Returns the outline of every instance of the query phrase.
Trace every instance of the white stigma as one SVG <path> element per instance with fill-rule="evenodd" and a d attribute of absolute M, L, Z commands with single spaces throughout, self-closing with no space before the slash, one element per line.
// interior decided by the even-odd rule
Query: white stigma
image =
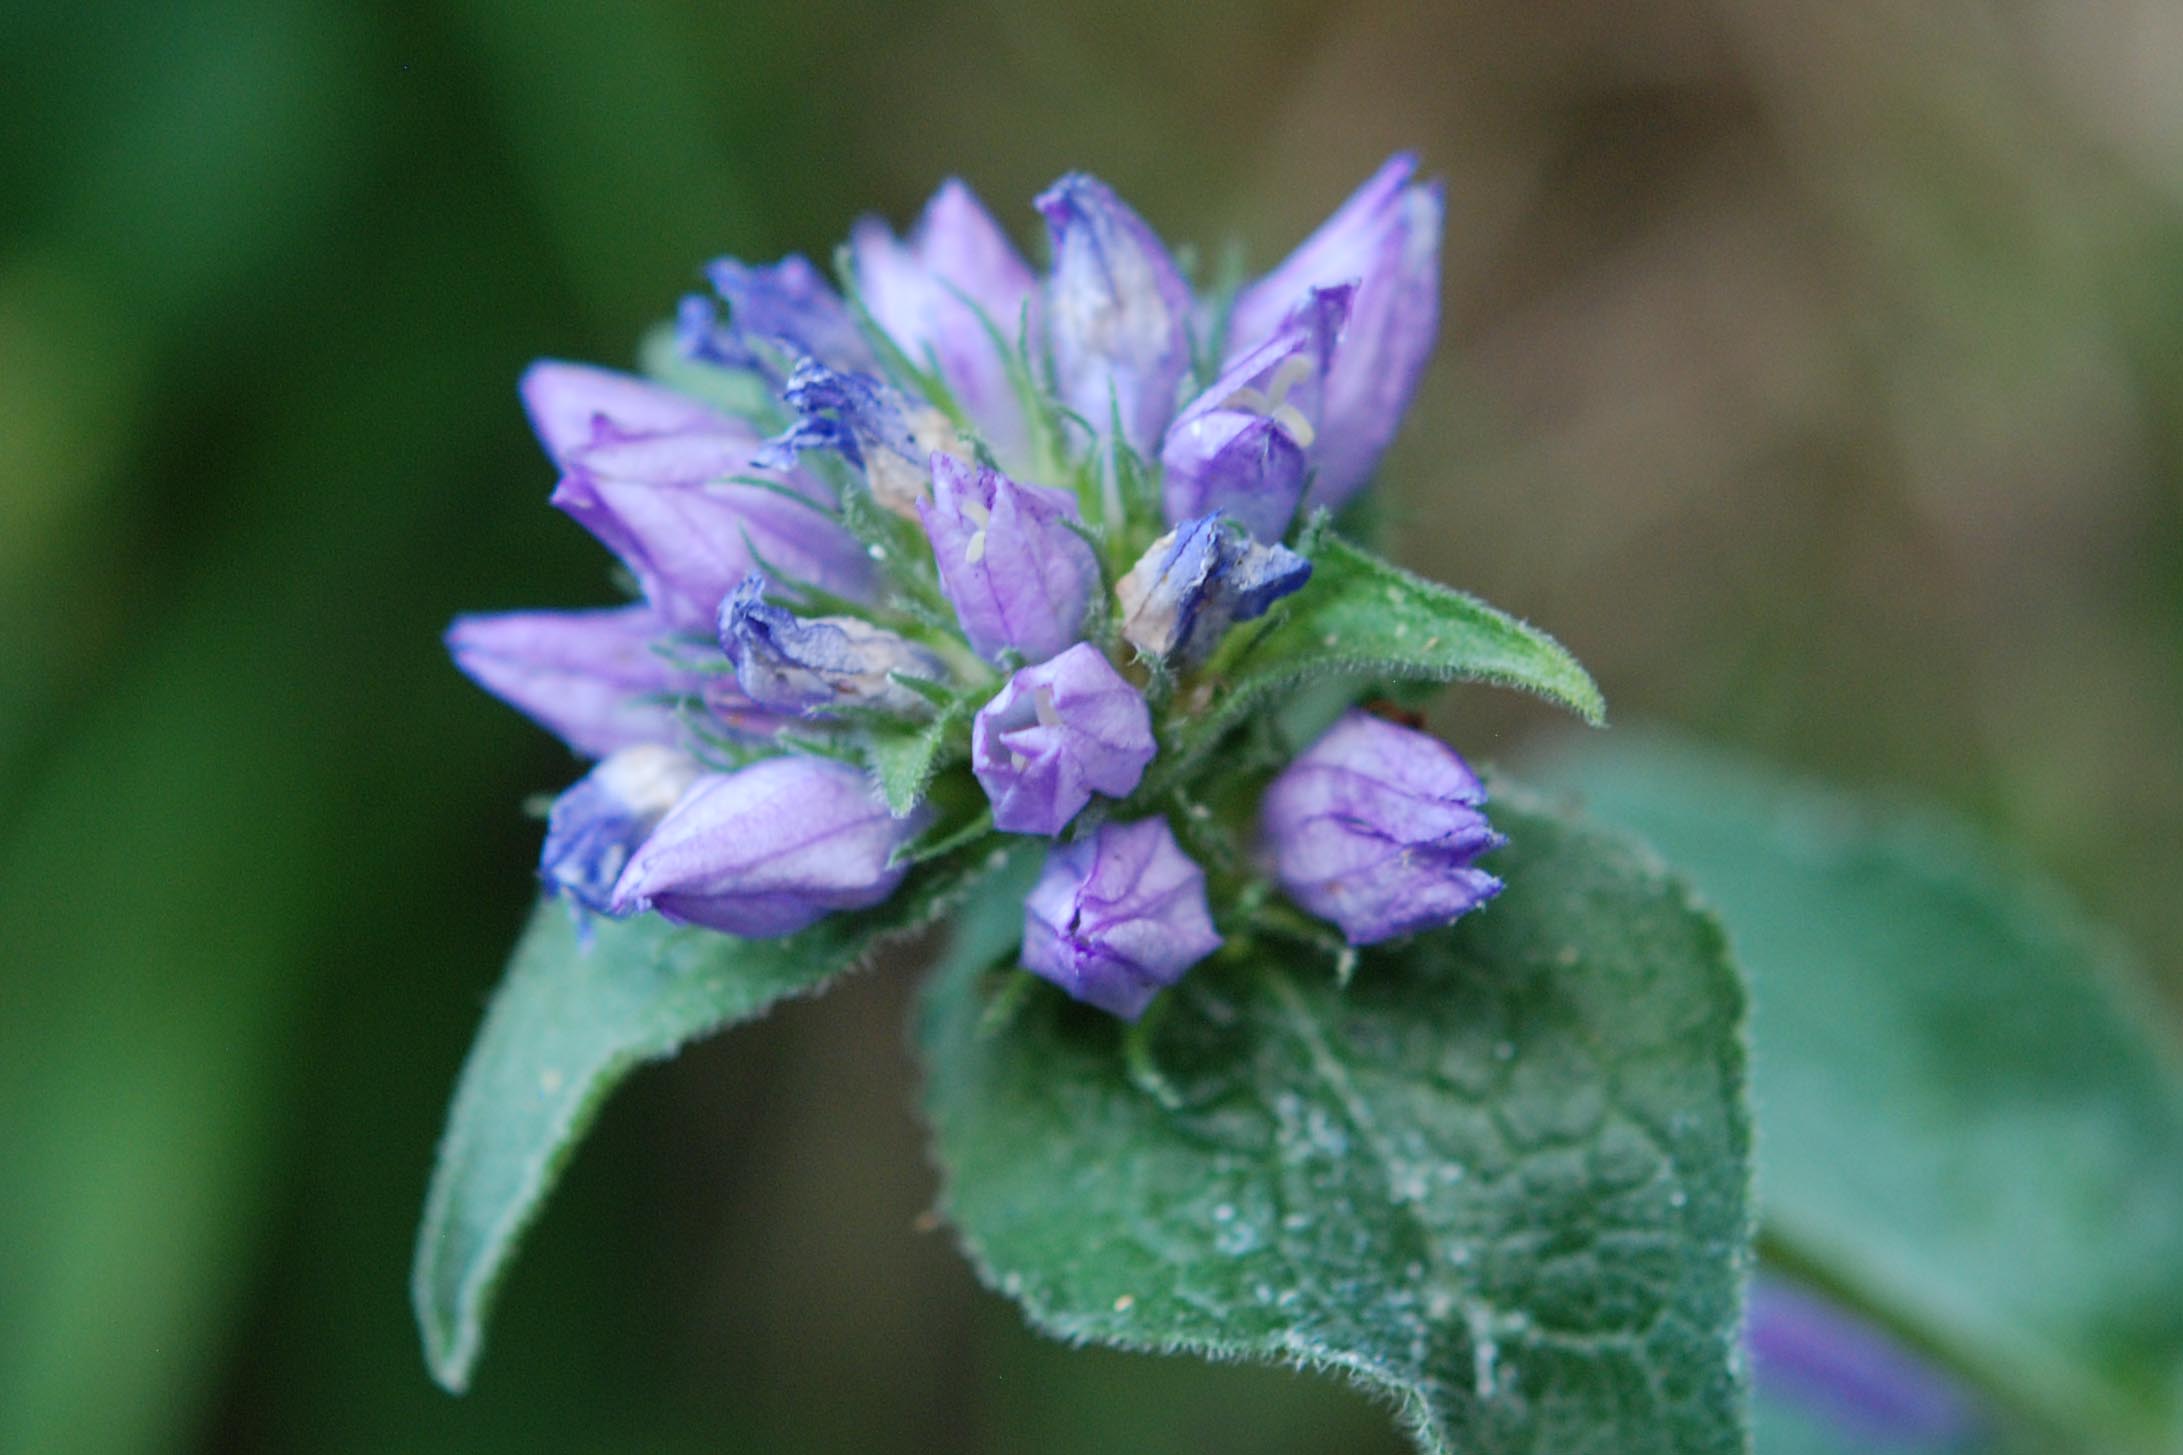
<path fill-rule="evenodd" d="M 989 508 L 974 499 L 966 499 L 961 503 L 962 514 L 973 522 L 976 528 L 964 546 L 964 557 L 966 564 L 975 565 L 981 562 L 985 554 L 990 514 Z"/>
<path fill-rule="evenodd" d="M 1040 725 L 1049 728 L 1059 728 L 1062 724 L 1062 719 L 1057 707 L 1053 688 L 1049 685 L 1041 684 L 1033 690 L 1033 705 L 1036 718 Z"/>

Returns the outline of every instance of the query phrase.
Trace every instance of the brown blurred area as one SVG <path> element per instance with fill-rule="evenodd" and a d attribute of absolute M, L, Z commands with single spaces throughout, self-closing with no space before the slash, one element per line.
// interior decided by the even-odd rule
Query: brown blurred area
<path fill-rule="evenodd" d="M 0 481 L 0 927 L 17 958 L 0 976 L 0 1151 L 19 1205 L 0 1212 L 0 1447 L 135 1450 L 1355 1451 L 1399 1448 L 1379 1410 L 1287 1374 L 1065 1351 L 1034 1340 L 915 1219 L 930 1200 L 902 1031 L 913 953 L 638 1080 L 607 1114 L 514 1276 L 477 1394 L 455 1403 L 426 1385 L 403 1303 L 408 1243 L 442 1102 L 526 896 L 534 830 L 514 805 L 570 777 L 568 756 L 447 669 L 435 635 L 454 610 L 605 598 L 598 556 L 544 505 L 551 472 L 524 435 L 512 381 L 536 354 L 623 360 L 709 255 L 823 254 L 863 209 L 906 221 L 942 175 L 963 174 L 1036 252 L 1027 198 L 1071 167 L 1103 174 L 1172 238 L 1270 263 L 1392 149 L 1415 148 L 1449 194 L 1441 353 L 1383 476 L 1396 555 L 1547 627 L 1588 663 L 1620 723 L 1666 722 L 1846 784 L 1924 796 L 1979 820 L 2119 928 L 2183 1006 L 2183 10 L 2168 0 L 1775 0 L 1052 6 L 827 0 L 796 7 L 429 0 L 366 9 L 261 0 L 75 10 L 30 0 L 0 21 L 0 106 L 18 139 L 1 162 Z M 1442 698 L 1434 724 L 1472 756 L 1515 764 L 1555 714 L 1483 688 Z"/>

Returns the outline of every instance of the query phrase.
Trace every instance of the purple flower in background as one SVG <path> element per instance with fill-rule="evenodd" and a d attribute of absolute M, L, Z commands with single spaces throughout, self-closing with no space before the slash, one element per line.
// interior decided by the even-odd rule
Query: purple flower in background
<path fill-rule="evenodd" d="M 898 713 L 919 713 L 928 707 L 925 698 L 891 680 L 893 672 L 943 682 L 948 671 L 935 655 L 897 635 L 853 617 L 802 618 L 787 609 L 765 603 L 766 579 L 754 572 L 721 604 L 718 627 L 721 646 L 735 666 L 738 684 L 753 703 L 772 712 L 819 716 L 853 705 Z"/>
<path fill-rule="evenodd" d="M 838 371 L 808 358 L 799 364 L 782 390 L 783 401 L 801 417 L 796 424 L 757 454 L 761 465 L 787 467 L 803 449 L 832 449 L 863 470 L 875 500 L 896 513 L 911 516 L 927 485 L 929 457 L 936 451 L 957 454 L 964 448 L 950 424 L 935 408 L 913 407 L 891 386 L 871 375 Z"/>
<path fill-rule="evenodd" d="M 1189 967 L 1222 945 L 1207 908 L 1204 872 L 1181 850 L 1164 818 L 1104 825 L 1083 839 L 1050 849 L 1041 877 L 1027 898 L 1022 954 L 1024 966 L 1076 998 L 1133 1021 L 1159 990 L 1176 982 Z"/>
<path fill-rule="evenodd" d="M 549 893 L 558 894 L 593 912 L 608 912 L 614 886 L 632 854 L 703 771 L 697 760 L 671 747 L 647 744 L 621 749 L 605 759 L 556 799 L 549 814 L 538 872 Z"/>
<path fill-rule="evenodd" d="M 717 259 L 705 271 L 715 291 L 729 306 L 724 324 L 710 300 L 695 295 L 684 300 L 678 320 L 678 342 L 686 356 L 735 368 L 755 368 L 772 375 L 771 365 L 751 345 L 761 340 L 792 356 L 807 356 L 840 370 L 868 370 L 876 367 L 876 358 L 845 303 L 815 266 L 801 256 L 792 255 L 773 265 L 753 267 L 733 258 Z"/>
<path fill-rule="evenodd" d="M 1020 670 L 974 718 L 972 743 L 972 770 L 992 803 L 994 827 L 1007 832 L 1055 835 L 1088 803 L 1094 792 L 1118 799 L 1133 791 L 1156 752 L 1149 709 L 1142 695 L 1089 643 L 1080 643 L 1045 663 Z"/>
<path fill-rule="evenodd" d="M 1366 945 L 1447 923 L 1500 892 L 1501 880 L 1474 865 L 1475 858 L 1505 843 L 1479 810 L 1486 797 L 1483 786 L 1457 752 L 1429 736 L 1351 709 L 1276 778 L 1260 802 L 1262 844 L 1283 889 L 1303 908 L 1338 925 L 1351 945 Z"/>
<path fill-rule="evenodd" d="M 750 937 L 775 937 L 798 931 L 830 913 L 876 906 L 894 892 L 907 867 L 889 862 L 894 852 L 924 827 L 923 814 L 896 820 L 873 796 L 863 772 L 827 758 L 784 757 L 764 761 L 734 773 L 703 775 L 637 850 L 615 889 L 611 906 L 617 914 L 653 909 L 671 920 Z"/>
<path fill-rule="evenodd" d="M 1976 1408 L 1963 1386 L 1871 1326 L 1816 1295 L 1763 1274 L 1752 1283 L 1745 1338 L 1752 1357 L 1754 1379 L 1763 1395 L 1805 1409 L 1862 1447 L 1885 1444 L 1889 1448 L 1947 1449 L 1967 1440 L 1981 1425 Z"/>
<path fill-rule="evenodd" d="M 1310 576 L 1311 563 L 1283 546 L 1257 544 L 1225 517 L 1217 514 L 1182 523 L 1156 541 L 1116 586 L 1124 638 L 1146 655 L 1189 664 L 1207 657 L 1234 622 L 1259 617 L 1278 599 L 1302 588 Z"/>
<path fill-rule="evenodd" d="M 679 743 L 686 734 L 673 700 L 701 694 L 705 680 L 697 674 L 674 669 L 654 646 L 669 634 L 669 626 L 647 606 L 585 611 L 525 611 L 461 616 L 449 628 L 445 641 L 458 667 L 477 683 L 555 734 L 581 755 L 599 757 L 638 743 Z"/>
<path fill-rule="evenodd" d="M 1005 459 L 1018 460 L 1029 445 L 1028 426 L 1010 374 L 1007 350 L 1014 346 L 1035 293 L 1035 275 L 967 185 L 951 178 L 934 194 L 905 243 L 881 220 L 867 217 L 852 232 L 858 287 L 874 320 L 913 361 L 930 362 L 993 449 Z"/>
<path fill-rule="evenodd" d="M 931 458 L 933 496 L 918 502 L 918 515 L 932 544 L 943 588 L 973 649 L 991 661 L 1012 648 L 1034 663 L 1052 656 L 1077 640 L 1085 613 L 1100 584 L 1099 565 L 1091 547 L 1071 526 L 1078 514 L 1074 499 L 1064 491 L 1018 483 L 995 470 L 936 453 Z"/>
<path fill-rule="evenodd" d="M 1440 183 L 1414 184 L 1415 158 L 1404 153 L 1391 159 L 1280 266 L 1239 293 L 1230 317 L 1227 357 L 1236 360 L 1272 336 L 1311 289 L 1346 283 L 1358 284 L 1339 352 L 1326 381 L 1316 473 L 1306 504 L 1337 509 L 1361 488 L 1394 435 L 1430 355 L 1438 326 L 1438 265 L 1445 204 Z"/>
<path fill-rule="evenodd" d="M 1163 446 L 1166 514 L 1171 523 L 1225 511 L 1262 541 L 1278 541 L 1287 529 L 1301 499 L 1318 438 L 1327 376 L 1355 292 L 1348 284 L 1311 290 L 1269 339 L 1235 359 L 1209 389 L 1186 407 L 1170 428 Z"/>
<path fill-rule="evenodd" d="M 1155 232 L 1102 182 L 1084 174 L 1069 174 L 1035 200 L 1052 234 L 1054 258 L 1046 299 L 1055 379 L 1061 401 L 1103 435 L 1118 407 L 1124 443 L 1149 459 L 1175 409 L 1177 391 L 1190 366 L 1189 326 L 1194 304 L 1187 284 Z"/>

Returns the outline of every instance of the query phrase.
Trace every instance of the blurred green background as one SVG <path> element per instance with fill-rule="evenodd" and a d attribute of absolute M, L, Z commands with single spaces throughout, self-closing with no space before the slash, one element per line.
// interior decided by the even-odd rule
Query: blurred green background
<path fill-rule="evenodd" d="M 1591 665 L 1622 720 L 1663 719 L 1856 786 L 1909 786 L 1983 821 L 2125 930 L 2183 1004 L 2183 95 L 2183 12 L 2169 0 L 1713 0 L 1032 7 L 954 0 L 735 7 L 587 0 L 192 0 L 187 6 L 11 0 L 0 13 L 0 1451 L 1395 1451 L 1383 1414 L 1341 1390 L 1275 1373 L 1062 1350 L 1033 1340 L 916 1219 L 930 1199 L 901 1024 L 914 953 L 641 1079 L 609 1110 L 515 1275 L 475 1394 L 452 1401 L 426 1382 L 405 1303 L 408 1249 L 445 1094 L 529 897 L 536 830 L 518 805 L 573 776 L 566 753 L 450 670 L 437 633 L 456 610 L 610 599 L 602 552 L 543 503 L 553 481 L 514 400 L 517 371 L 540 353 L 623 363 L 708 256 L 824 252 L 866 208 L 905 223 L 933 183 L 958 171 L 1034 244 L 1027 197 L 1065 168 L 1104 174 L 1170 235 L 1270 262 L 1392 148 L 1415 145 L 1450 187 L 1442 351 L 1386 475 L 1403 558 L 1547 625 Z M 1436 725 L 1474 755 L 1514 760 L 1547 711 L 1472 688 L 1446 698 Z"/>

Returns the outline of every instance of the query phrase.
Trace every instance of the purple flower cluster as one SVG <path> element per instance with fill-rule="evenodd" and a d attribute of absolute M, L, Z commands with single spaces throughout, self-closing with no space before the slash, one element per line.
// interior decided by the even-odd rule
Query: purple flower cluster
<path fill-rule="evenodd" d="M 934 760 L 986 803 L 993 831 L 1054 839 L 1026 908 L 1022 963 L 1077 998 L 1127 1018 L 1223 942 L 1212 908 L 1246 888 L 1253 855 L 1238 852 L 1214 883 L 1172 832 L 1176 785 L 1146 785 L 1162 746 L 1220 686 L 1207 670 L 1230 631 L 1308 585 L 1311 564 L 1286 544 L 1307 510 L 1339 508 L 1365 485 L 1416 387 L 1436 330 L 1441 198 L 1406 156 L 1391 160 L 1288 259 L 1233 297 L 1224 338 L 1203 333 L 1224 310 L 1196 294 L 1156 233 L 1103 182 L 1071 174 L 1038 198 L 1053 258 L 1040 276 L 966 186 L 944 184 L 906 239 L 870 218 L 853 231 L 846 295 L 801 257 L 762 267 L 721 259 L 677 317 L 684 390 L 578 364 L 538 363 L 523 379 L 523 400 L 560 479 L 551 499 L 619 559 L 642 599 L 622 608 L 465 616 L 447 634 L 459 667 L 598 764 L 553 804 L 539 872 L 547 887 L 590 914 L 642 913 L 743 936 L 788 935 L 829 914 L 882 903 L 913 869 L 920 841 L 955 838 L 964 813 L 883 796 L 861 763 L 909 729 L 966 738 Z M 1477 779 L 1454 752 L 1421 733 L 1351 712 L 1276 777 L 1261 798 L 1255 864 L 1296 902 L 1360 946 L 1448 922 L 1500 888 L 1474 861 L 1496 846 Z M 738 413 L 708 400 L 769 399 Z"/>

